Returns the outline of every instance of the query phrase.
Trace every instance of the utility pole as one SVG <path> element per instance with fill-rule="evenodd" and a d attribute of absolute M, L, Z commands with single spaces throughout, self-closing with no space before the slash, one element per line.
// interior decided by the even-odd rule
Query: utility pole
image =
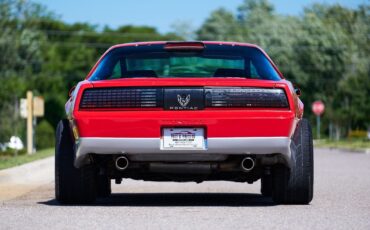
<path fill-rule="evenodd" d="M 316 133 L 317 139 L 321 139 L 320 134 L 321 133 L 320 130 L 321 124 L 320 119 L 320 115 L 317 115 L 316 118 L 317 134 Z"/>
<path fill-rule="evenodd" d="M 38 96 L 34 97 L 32 91 L 27 91 L 27 97 L 25 98 L 21 98 L 20 101 L 20 106 L 19 110 L 20 114 L 21 117 L 27 119 L 27 154 L 31 154 L 35 152 L 35 134 L 36 118 L 44 116 L 44 100 L 42 97 Z"/>
<path fill-rule="evenodd" d="M 13 125 L 13 134 L 14 136 L 18 136 L 18 120 L 19 112 L 18 97 L 16 96 L 14 96 L 14 113 L 12 125 Z M 18 156 L 18 148 L 15 148 L 14 151 L 14 155 L 15 157 Z"/>
<path fill-rule="evenodd" d="M 27 91 L 27 152 L 28 154 L 32 154 L 33 152 L 33 95 L 32 91 Z"/>

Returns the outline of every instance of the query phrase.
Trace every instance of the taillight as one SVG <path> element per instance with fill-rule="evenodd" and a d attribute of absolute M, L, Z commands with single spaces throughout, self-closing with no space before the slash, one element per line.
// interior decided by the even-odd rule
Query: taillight
<path fill-rule="evenodd" d="M 231 88 L 225 88 L 221 87 L 219 88 L 208 88 L 205 90 L 206 100 L 206 107 L 213 107 L 218 108 L 223 107 L 228 108 L 232 107 L 247 108 L 288 108 L 288 103 L 286 95 L 283 89 L 276 89 L 254 88 L 239 88 L 235 87 Z"/>
<path fill-rule="evenodd" d="M 91 89 L 86 89 L 83 93 L 82 98 L 80 104 L 80 109 L 89 109 L 120 108 L 154 108 L 162 106 L 162 89 L 158 88 L 95 88 Z"/>

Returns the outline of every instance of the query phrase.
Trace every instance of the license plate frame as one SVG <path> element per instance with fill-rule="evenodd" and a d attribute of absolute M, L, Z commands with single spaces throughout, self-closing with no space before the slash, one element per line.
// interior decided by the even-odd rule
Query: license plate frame
<path fill-rule="evenodd" d="M 186 127 L 188 128 L 181 128 L 176 127 L 176 128 L 162 128 L 161 147 L 162 150 L 206 150 L 207 146 L 206 145 L 205 129 L 196 127 L 192 128 Z"/>

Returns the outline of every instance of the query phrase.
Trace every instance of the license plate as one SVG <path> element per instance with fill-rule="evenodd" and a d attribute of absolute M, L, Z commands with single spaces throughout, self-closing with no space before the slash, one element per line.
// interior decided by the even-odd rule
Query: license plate
<path fill-rule="evenodd" d="M 163 130 L 162 143 L 162 149 L 169 150 L 203 150 L 207 147 L 205 146 L 204 129 L 202 128 L 164 128 Z"/>

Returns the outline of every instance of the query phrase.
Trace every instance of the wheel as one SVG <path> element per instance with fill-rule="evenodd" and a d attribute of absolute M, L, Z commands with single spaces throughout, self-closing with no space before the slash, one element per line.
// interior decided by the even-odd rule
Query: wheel
<path fill-rule="evenodd" d="M 306 119 L 302 119 L 299 124 L 293 136 L 291 146 L 291 150 L 292 164 L 290 168 L 282 165 L 278 165 L 273 168 L 273 186 L 272 197 L 275 202 L 281 204 L 309 204 L 313 197 L 313 184 L 314 180 L 313 165 L 313 148 L 312 133 L 310 125 Z"/>
<path fill-rule="evenodd" d="M 74 167 L 73 162 L 74 158 L 73 141 L 70 130 L 68 120 L 61 120 L 57 127 L 56 136 L 55 159 L 55 195 L 57 201 L 63 204 L 85 204 L 94 202 L 96 197 L 96 174 L 93 165 L 89 165 L 78 169 Z"/>
<path fill-rule="evenodd" d="M 270 175 L 264 175 L 263 177 L 262 175 L 261 182 L 261 194 L 264 196 L 271 196 L 272 194 L 273 183 L 272 176 Z"/>
<path fill-rule="evenodd" d="M 100 197 L 107 197 L 111 195 L 111 181 L 108 177 L 103 175 L 99 175 L 97 178 L 97 196 Z"/>

